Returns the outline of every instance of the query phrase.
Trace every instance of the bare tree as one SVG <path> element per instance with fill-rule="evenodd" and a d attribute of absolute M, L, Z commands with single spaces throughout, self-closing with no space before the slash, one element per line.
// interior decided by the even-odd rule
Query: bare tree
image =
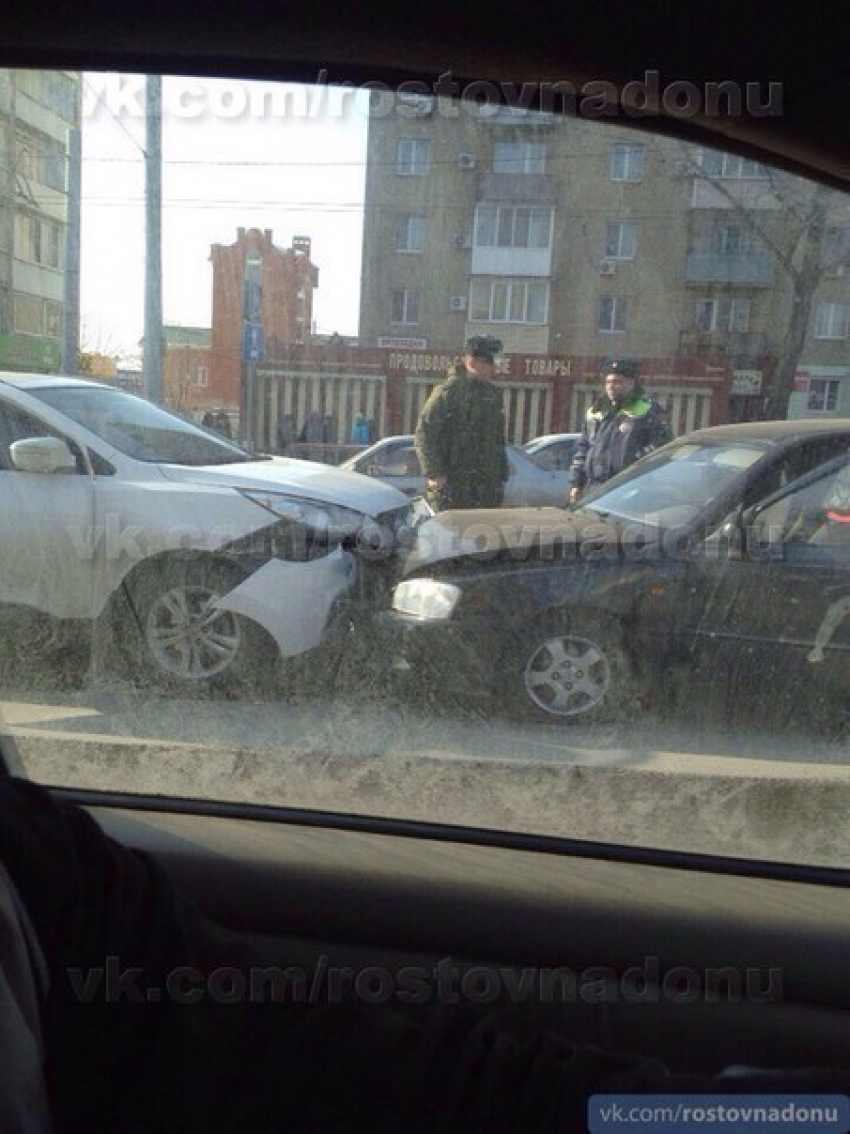
<path fill-rule="evenodd" d="M 838 196 L 834 191 L 770 167 L 762 167 L 763 187 L 760 204 L 732 189 L 734 182 L 726 183 L 694 157 L 692 148 L 682 144 L 682 152 L 686 158 L 684 174 L 709 183 L 713 191 L 725 200 L 731 213 L 747 227 L 758 243 L 772 253 L 776 264 L 786 277 L 788 309 L 776 364 L 772 371 L 765 393 L 764 413 L 767 419 L 787 418 L 790 397 L 812 317 L 815 294 L 826 270 L 837 265 L 830 262 L 826 245 L 826 238 L 831 209 Z M 772 198 L 771 207 L 765 207 L 765 194 Z"/>

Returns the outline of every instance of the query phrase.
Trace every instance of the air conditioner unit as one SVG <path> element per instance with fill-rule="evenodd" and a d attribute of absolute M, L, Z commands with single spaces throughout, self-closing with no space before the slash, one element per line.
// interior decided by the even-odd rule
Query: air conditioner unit
<path fill-rule="evenodd" d="M 476 155 L 474 153 L 466 152 L 458 153 L 458 164 L 461 169 L 471 170 L 475 168 L 477 163 Z"/>
<path fill-rule="evenodd" d="M 614 275 L 616 271 L 616 262 L 611 259 L 605 259 L 600 262 L 599 269 L 600 275 Z"/>
<path fill-rule="evenodd" d="M 449 303 L 450 309 L 453 311 L 466 311 L 467 300 L 465 296 L 451 296 Z"/>
<path fill-rule="evenodd" d="M 454 242 L 455 247 L 460 248 L 469 248 L 471 244 L 470 238 L 464 234 L 462 233 L 455 235 Z"/>

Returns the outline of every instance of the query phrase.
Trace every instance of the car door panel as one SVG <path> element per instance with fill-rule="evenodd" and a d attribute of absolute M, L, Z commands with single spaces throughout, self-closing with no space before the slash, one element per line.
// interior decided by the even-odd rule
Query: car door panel
<path fill-rule="evenodd" d="M 94 551 L 92 541 L 95 502 L 92 478 L 86 470 L 80 445 L 74 447 L 78 460 L 78 471 L 49 474 L 23 472 L 14 467 L 9 451 L 10 443 L 28 436 L 57 436 L 46 424 L 21 412 L 7 401 L 0 401 L 0 589 L 0 602 L 25 607 L 57 617 L 88 618 L 92 612 Z"/>

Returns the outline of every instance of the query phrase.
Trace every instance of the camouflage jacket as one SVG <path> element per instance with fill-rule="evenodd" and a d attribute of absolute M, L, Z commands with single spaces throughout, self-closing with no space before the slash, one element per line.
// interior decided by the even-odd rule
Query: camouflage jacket
<path fill-rule="evenodd" d="M 500 505 L 509 470 L 505 446 L 506 425 L 502 393 L 493 383 L 471 377 L 461 364 L 455 364 L 446 381 L 435 389 L 424 406 L 416 429 L 415 442 L 423 471 L 427 478 L 445 478 L 446 486 L 431 502 L 438 508 L 488 507 Z"/>

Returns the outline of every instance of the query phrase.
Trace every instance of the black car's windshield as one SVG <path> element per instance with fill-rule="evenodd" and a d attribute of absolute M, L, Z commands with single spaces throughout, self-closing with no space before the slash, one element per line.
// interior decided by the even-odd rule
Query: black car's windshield
<path fill-rule="evenodd" d="M 30 391 L 33 395 L 98 436 L 124 454 L 138 460 L 197 466 L 234 463 L 259 459 L 252 453 L 172 414 L 141 398 L 120 391 L 94 387 L 58 386 Z"/>
<path fill-rule="evenodd" d="M 609 486 L 583 501 L 582 506 L 607 516 L 648 523 L 666 530 L 689 524 L 700 512 L 761 458 L 765 455 L 765 448 L 753 442 L 722 445 L 708 445 L 685 441 L 670 445 L 612 481 Z"/>

